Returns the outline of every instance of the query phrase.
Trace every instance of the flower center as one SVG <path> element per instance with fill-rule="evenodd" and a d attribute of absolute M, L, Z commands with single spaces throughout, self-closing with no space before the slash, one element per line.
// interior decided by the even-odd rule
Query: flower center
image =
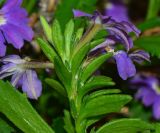
<path fill-rule="evenodd" d="M 7 20 L 5 18 L 3 14 L 0 14 L 0 26 L 3 25 L 5 25 Z"/>
<path fill-rule="evenodd" d="M 113 4 L 112 3 L 108 3 L 106 6 L 107 9 L 112 9 L 113 8 Z"/>

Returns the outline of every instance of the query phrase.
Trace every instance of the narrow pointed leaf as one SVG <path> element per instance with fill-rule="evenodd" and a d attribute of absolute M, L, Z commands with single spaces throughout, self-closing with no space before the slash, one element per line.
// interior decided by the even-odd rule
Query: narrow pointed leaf
<path fill-rule="evenodd" d="M 154 129 L 153 125 L 149 124 L 138 119 L 118 119 L 120 120 L 116 120 L 112 122 L 107 123 L 96 131 L 96 133 L 133 133 L 142 132 L 148 130 L 149 130 L 149 131 Z"/>
<path fill-rule="evenodd" d="M 74 24 L 73 20 L 71 20 L 67 23 L 64 34 L 65 38 L 65 46 L 66 54 L 68 58 L 70 57 L 70 53 L 72 41 L 73 37 L 72 39 L 74 31 Z"/>
<path fill-rule="evenodd" d="M 75 40 L 76 42 L 80 40 L 83 35 L 84 29 L 85 28 L 79 28 L 76 33 Z"/>
<path fill-rule="evenodd" d="M 109 113 L 118 112 L 119 112 L 122 107 L 131 100 L 131 97 L 126 95 L 121 95 L 115 94 L 113 95 L 105 95 L 94 98 L 88 101 L 87 102 L 84 106 L 85 107 L 82 107 L 81 113 L 81 117 L 84 118 L 94 117 L 97 116 Z"/>
<path fill-rule="evenodd" d="M 96 76 L 92 77 L 79 91 L 79 94 L 81 97 L 85 95 L 90 91 L 93 91 L 95 89 L 107 86 L 111 86 L 114 85 L 114 82 L 112 82 L 112 79 L 104 76 Z"/>
<path fill-rule="evenodd" d="M 60 94 L 65 97 L 67 96 L 65 89 L 59 82 L 53 79 L 50 79 L 48 78 L 44 81 L 53 88 Z"/>
<path fill-rule="evenodd" d="M 60 25 L 58 21 L 58 20 L 55 19 L 52 26 L 52 35 L 53 43 L 56 49 L 61 56 L 64 54 L 64 40 Z"/>
<path fill-rule="evenodd" d="M 80 67 L 82 62 L 86 56 L 89 49 L 89 45 L 86 45 L 82 47 L 72 59 L 71 62 L 72 66 L 72 70 L 74 74 Z"/>
<path fill-rule="evenodd" d="M 107 53 L 107 54 L 102 55 L 96 58 L 92 61 L 89 63 L 90 64 L 86 66 L 88 67 L 84 68 L 81 78 L 82 82 L 84 82 L 98 69 L 106 60 L 112 56 L 112 54 L 111 53 Z"/>
<path fill-rule="evenodd" d="M 57 56 L 54 60 L 55 69 L 58 76 L 61 81 L 66 88 L 71 89 L 69 88 L 70 86 L 71 78 L 71 74 L 66 67 L 62 61 L 61 61 Z"/>
<path fill-rule="evenodd" d="M 42 39 L 40 37 L 39 39 L 38 37 L 37 42 L 40 46 L 45 55 L 46 55 L 51 62 L 55 61 L 54 60 L 55 55 L 56 57 L 56 53 L 54 49 L 46 42 Z"/>
<path fill-rule="evenodd" d="M 48 41 L 52 42 L 52 32 L 51 28 L 46 20 L 43 16 L 40 16 L 40 19 L 43 29 L 48 40 Z"/>
<path fill-rule="evenodd" d="M 23 95 L 14 88 L 11 85 L 11 84 L 0 81 L 0 112 L 2 113 L 12 122 L 20 129 L 25 133 L 54 133 L 54 132 L 43 120 L 33 108 L 29 102 L 28 101 L 25 95 Z"/>
<path fill-rule="evenodd" d="M 67 132 L 68 133 L 75 133 L 74 127 L 72 121 L 70 113 L 66 110 L 64 112 L 64 125 L 65 123 L 64 127 Z"/>

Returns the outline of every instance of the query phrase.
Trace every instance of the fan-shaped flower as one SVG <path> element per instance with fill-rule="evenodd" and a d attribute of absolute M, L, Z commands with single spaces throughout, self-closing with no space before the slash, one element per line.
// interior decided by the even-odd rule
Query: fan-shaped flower
<path fill-rule="evenodd" d="M 17 49 L 23 48 L 22 47 L 24 43 L 24 40 L 31 41 L 33 37 L 33 33 L 32 29 L 28 26 L 29 19 L 27 18 L 27 14 L 26 10 L 20 7 L 22 3 L 22 0 L 7 0 L 3 7 L 0 10 L 0 56 L 4 56 L 6 52 L 6 41 L 11 44 Z"/>
<path fill-rule="evenodd" d="M 35 71 L 31 69 L 27 68 L 27 64 L 28 60 L 26 59 L 21 59 L 19 56 L 15 55 L 9 55 L 11 56 L 7 56 L 1 59 L 0 62 L 4 64 L 0 69 L 0 79 L 2 79 L 9 76 L 12 76 L 11 81 L 12 85 L 16 87 L 16 88 L 21 87 L 22 87 L 22 91 L 27 94 L 28 97 L 32 99 L 36 99 L 41 95 L 42 89 L 42 85 L 40 80 L 39 80 Z"/>

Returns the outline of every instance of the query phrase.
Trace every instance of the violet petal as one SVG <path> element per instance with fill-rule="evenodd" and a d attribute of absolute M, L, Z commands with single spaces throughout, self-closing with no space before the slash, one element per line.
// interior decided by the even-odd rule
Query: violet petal
<path fill-rule="evenodd" d="M 24 93 L 26 93 L 29 98 L 34 99 L 38 99 L 38 98 L 41 94 L 42 90 L 42 86 L 41 82 L 38 78 L 36 72 L 32 70 L 27 70 L 23 76 L 23 80 L 22 89 Z"/>

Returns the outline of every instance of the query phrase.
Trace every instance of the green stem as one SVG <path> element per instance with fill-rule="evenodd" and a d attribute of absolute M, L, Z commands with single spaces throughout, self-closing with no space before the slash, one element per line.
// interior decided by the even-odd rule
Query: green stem
<path fill-rule="evenodd" d="M 73 54 L 72 57 L 74 57 L 79 50 L 86 44 L 92 40 L 97 33 L 98 32 L 99 32 L 102 27 L 102 25 L 100 24 L 95 23 L 93 24 L 92 24 L 81 39 L 77 45 Z"/>
<path fill-rule="evenodd" d="M 44 69 L 48 68 L 53 69 L 54 67 L 53 63 L 48 62 L 50 63 L 38 62 L 25 62 L 27 63 L 17 64 L 17 66 L 27 69 Z"/>

